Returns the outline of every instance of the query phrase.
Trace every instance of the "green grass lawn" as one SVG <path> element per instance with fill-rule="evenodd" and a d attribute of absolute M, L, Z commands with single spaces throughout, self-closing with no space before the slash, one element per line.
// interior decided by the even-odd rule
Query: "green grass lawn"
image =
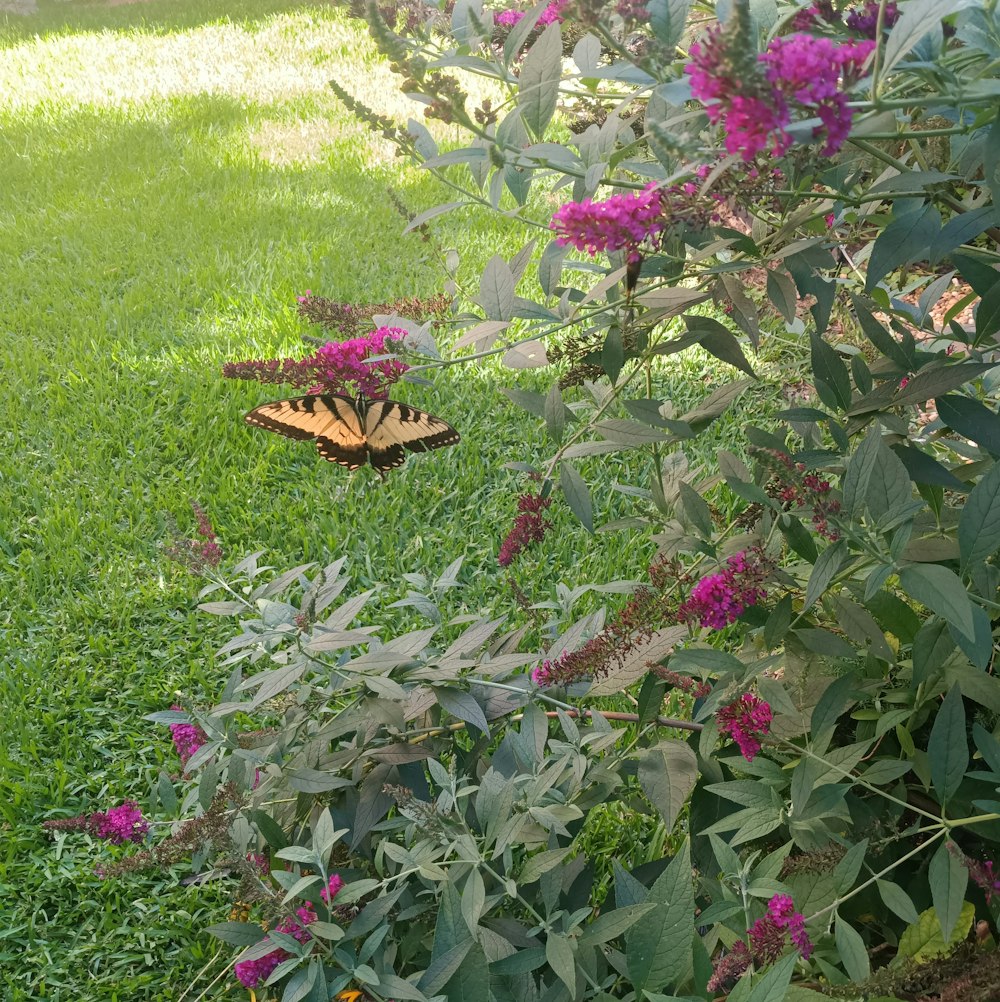
<path fill-rule="evenodd" d="M 390 183 L 414 212 L 448 199 L 427 174 L 404 167 L 342 111 L 325 81 L 336 76 L 385 114 L 413 114 L 357 27 L 328 5 L 257 0 L 158 0 L 105 10 L 55 5 L 28 19 L 0 21 L 0 444 L 0 999 L 160 1000 L 240 998 L 226 972 L 232 955 L 199 930 L 227 916 L 228 887 L 179 885 L 180 872 L 102 883 L 91 872 L 99 849 L 82 837 L 51 841 L 37 827 L 44 818 L 101 809 L 130 796 L 142 801 L 161 768 L 178 772 L 167 733 L 140 719 L 183 694 L 197 698 L 219 689 L 211 654 L 228 627 L 192 612 L 199 582 L 163 557 L 170 518 L 192 531 L 191 499 L 206 506 L 229 556 L 262 548 L 277 567 L 347 555 L 354 587 L 380 586 L 383 606 L 406 594 L 403 572 L 439 573 L 458 556 L 466 558 L 460 604 L 507 613 L 512 605 L 495 558 L 520 482 L 503 463 L 549 456 L 537 422 L 512 409 L 499 389 L 518 378 L 493 366 L 448 368 L 429 388 L 405 387 L 402 395 L 452 421 L 464 435 L 461 447 L 411 461 L 382 486 L 368 470 L 352 476 L 303 445 L 247 428 L 240 415 L 281 390 L 220 379 L 222 361 L 300 351 L 302 333 L 318 333 L 297 317 L 295 295 L 307 288 L 340 301 L 375 302 L 439 292 L 444 278 L 437 246 L 459 249 L 466 283 L 494 252 L 514 253 L 521 233 L 480 215 L 447 215 L 437 228 L 439 245 L 408 233 L 385 193 Z M 588 538 L 568 512 L 554 509 L 557 532 L 517 568 L 520 584 L 534 600 L 550 599 L 556 586 L 640 576 L 652 550 L 650 542 L 611 534 Z M 730 373 L 705 357 L 687 356 L 676 364 L 672 393 L 682 408 Z M 610 479 L 629 480 L 643 459 L 583 466 L 604 483 L 594 492 L 599 522 L 630 513 L 632 501 L 608 490 Z M 748 419 L 738 410 L 718 424 L 730 435 Z"/>

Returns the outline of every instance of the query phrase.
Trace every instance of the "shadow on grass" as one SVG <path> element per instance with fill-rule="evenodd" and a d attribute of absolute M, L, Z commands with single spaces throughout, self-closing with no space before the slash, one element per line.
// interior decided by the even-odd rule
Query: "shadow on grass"
<path fill-rule="evenodd" d="M 134 30 L 151 34 L 169 34 L 221 22 L 249 27 L 276 15 L 313 9 L 329 9 L 331 2 L 304 0 L 150 0 L 105 7 L 97 3 L 59 2 L 40 0 L 37 12 L 29 15 L 6 15 L 0 12 L 0 49 L 13 46 L 38 36 L 67 35 L 85 32 Z"/>

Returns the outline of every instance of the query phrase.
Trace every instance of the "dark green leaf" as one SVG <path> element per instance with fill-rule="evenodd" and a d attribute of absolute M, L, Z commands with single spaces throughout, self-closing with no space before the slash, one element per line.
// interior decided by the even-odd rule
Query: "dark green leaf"
<path fill-rule="evenodd" d="M 950 635 L 947 622 L 935 616 L 924 622 L 913 642 L 913 669 L 911 681 L 911 687 L 915 688 L 930 678 L 933 672 L 937 671 L 955 649 L 955 644 Z"/>
<path fill-rule="evenodd" d="M 472 943 L 470 949 L 453 975 L 444 987 L 444 993 L 449 1002 L 491 1002 L 492 997 L 490 989 L 491 975 L 488 961 L 482 947 L 477 943 Z"/>
<path fill-rule="evenodd" d="M 995 284 L 982 298 L 975 315 L 976 344 L 983 344 L 1000 330 L 1000 284 Z"/>
<path fill-rule="evenodd" d="M 489 726 L 483 709 L 471 694 L 460 690 L 442 687 L 432 687 L 438 702 L 441 707 L 453 716 L 464 721 L 479 730 L 485 735 L 490 735 Z"/>
<path fill-rule="evenodd" d="M 809 609 L 824 593 L 836 576 L 843 564 L 847 555 L 846 545 L 843 540 L 837 540 L 820 553 L 812 571 L 807 585 L 803 609 Z"/>
<path fill-rule="evenodd" d="M 953 639 L 962 651 L 974 665 L 983 670 L 988 667 L 992 656 L 993 646 L 992 628 L 990 618 L 982 608 L 972 604 L 972 614 L 974 630 L 971 637 L 956 628 L 954 624 L 949 623 L 949 630 Z M 999 706 L 996 712 L 1000 712 Z"/>
<path fill-rule="evenodd" d="M 612 859 L 615 893 L 615 905 L 617 909 L 646 902 L 649 893 L 646 887 L 631 874 L 623 868 L 617 859 Z"/>
<path fill-rule="evenodd" d="M 949 851 L 947 840 L 943 840 L 931 860 L 928 870 L 928 879 L 933 903 L 943 936 L 946 940 L 950 938 L 961 916 L 968 879 L 968 871 L 956 854 Z"/>
<path fill-rule="evenodd" d="M 876 883 L 883 901 L 890 910 L 904 921 L 911 924 L 918 921 L 919 916 L 910 896 L 897 884 L 891 881 L 879 879 Z"/>
<path fill-rule="evenodd" d="M 570 463 L 563 461 L 560 465 L 560 486 L 568 504 L 573 512 L 587 531 L 593 534 L 594 530 L 592 504 L 589 490 L 580 475 Z"/>
<path fill-rule="evenodd" d="M 994 456 L 1000 456 L 1000 417 L 996 412 L 971 398 L 956 394 L 948 394 L 936 397 L 935 402 L 940 419 L 957 433 L 975 443 Z"/>
<path fill-rule="evenodd" d="M 808 531 L 797 517 L 788 513 L 783 513 L 778 520 L 779 527 L 792 550 L 809 563 L 816 563 L 818 553 L 813 535 Z"/>
<path fill-rule="evenodd" d="M 697 759 L 694 750 L 683 741 L 667 739 L 639 755 L 638 778 L 643 791 L 659 812 L 668 832 L 672 831 L 675 823 L 693 789 L 698 777 Z"/>
<path fill-rule="evenodd" d="M 816 333 L 812 333 L 810 338 L 811 346 L 811 364 L 817 392 L 824 404 L 832 410 L 848 410 L 851 403 L 851 386 L 848 368 L 837 352 Z"/>
<path fill-rule="evenodd" d="M 679 481 L 679 498 L 684 511 L 692 525 L 701 535 L 703 539 L 711 539 L 714 528 L 711 511 L 704 499 L 689 485 L 683 481 Z"/>
<path fill-rule="evenodd" d="M 549 435 L 558 447 L 562 442 L 565 425 L 565 415 L 567 408 L 563 402 L 558 382 L 554 382 L 545 400 L 545 423 Z"/>
<path fill-rule="evenodd" d="M 930 258 L 931 264 L 936 264 L 946 255 L 961 245 L 973 239 L 986 229 L 1000 221 L 996 205 L 991 204 L 962 213 L 958 213 L 946 223 L 936 238 L 932 241 Z"/>
<path fill-rule="evenodd" d="M 698 335 L 698 342 L 709 352 L 720 360 L 732 365 L 751 376 L 756 376 L 737 339 L 723 324 L 709 317 L 684 314 L 683 318 L 690 333 Z"/>
<path fill-rule="evenodd" d="M 612 384 L 616 384 L 624 362 L 624 354 L 621 327 L 615 324 L 609 327 L 604 342 L 601 359 L 601 365 Z"/>
<path fill-rule="evenodd" d="M 647 900 L 659 906 L 639 924 L 631 928 L 626 937 L 626 960 L 630 980 L 637 991 L 647 987 L 658 988 L 683 981 L 689 974 L 692 963 L 690 945 L 694 930 L 694 900 L 689 841 L 685 840 L 680 850 L 651 888 Z"/>
<path fill-rule="evenodd" d="M 846 972 L 853 981 L 858 982 L 865 981 L 870 975 L 870 965 L 868 955 L 862 937 L 851 925 L 838 915 L 836 920 L 835 937 L 837 952 Z"/>
<path fill-rule="evenodd" d="M 891 360 L 903 371 L 908 371 L 914 366 L 914 359 L 885 327 L 879 323 L 858 297 L 852 295 L 851 299 L 858 320 L 865 335 L 879 351 L 883 355 Z"/>
<path fill-rule="evenodd" d="M 648 902 L 602 912 L 593 922 L 586 926 L 579 940 L 580 947 L 605 943 L 623 934 L 638 921 L 657 907 L 654 902 Z"/>
<path fill-rule="evenodd" d="M 931 732 L 927 749 L 933 787 L 943 806 L 947 803 L 959 788 L 969 763 L 969 756 L 966 732 L 966 721 L 961 692 L 959 686 L 953 685 L 938 710 Z"/>
<path fill-rule="evenodd" d="M 834 731 L 838 719 L 852 701 L 851 690 L 855 683 L 854 674 L 848 674 L 839 677 L 828 686 L 818 700 L 811 716 L 810 727 L 815 754 L 823 755 Z"/>
<path fill-rule="evenodd" d="M 490 966 L 491 973 L 507 976 L 529 973 L 541 967 L 546 961 L 546 950 L 542 947 L 530 947 L 521 949 L 507 957 L 494 962 Z"/>
<path fill-rule="evenodd" d="M 1000 274 L 987 260 L 965 253 L 951 253 L 951 260 L 963 278 L 980 297 L 984 296 L 1000 282 Z"/>
<path fill-rule="evenodd" d="M 947 487 L 953 490 L 962 490 L 965 486 L 946 467 L 922 450 L 908 445 L 897 444 L 890 447 L 892 451 L 902 463 L 910 479 L 917 484 L 927 484 Z"/>
<path fill-rule="evenodd" d="M 886 275 L 905 264 L 928 255 L 931 242 L 937 237 L 941 229 L 940 212 L 931 204 L 926 204 L 915 210 L 895 217 L 876 238 L 869 257 L 865 288 L 869 293 Z"/>
<path fill-rule="evenodd" d="M 544 293 L 548 296 L 556 295 L 556 291 L 560 283 L 564 260 L 568 249 L 559 245 L 556 241 L 552 240 L 546 245 L 538 265 L 538 275 L 539 283 Z"/>
<path fill-rule="evenodd" d="M 237 922 L 233 921 L 208 926 L 206 930 L 209 934 L 227 943 L 237 946 L 249 946 L 259 942 L 267 935 L 258 923 Z"/>
<path fill-rule="evenodd" d="M 545 943 L 546 959 L 551 969 L 571 993 L 575 992 L 576 986 L 576 969 L 574 951 L 568 937 L 558 933 L 549 931 Z"/>
<path fill-rule="evenodd" d="M 971 492 L 959 517 L 958 538 L 962 560 L 962 566 L 965 571 L 991 556 L 1000 546 L 1000 464 L 995 464 Z"/>
<path fill-rule="evenodd" d="M 964 585 L 955 573 L 944 567 L 932 564 L 913 564 L 901 568 L 898 576 L 905 592 L 945 619 L 967 637 L 974 638 L 973 606 Z"/>
<path fill-rule="evenodd" d="M 792 278 L 783 271 L 775 269 L 767 272 L 767 294 L 770 301 L 780 315 L 789 323 L 794 322 L 798 300 L 795 286 Z"/>

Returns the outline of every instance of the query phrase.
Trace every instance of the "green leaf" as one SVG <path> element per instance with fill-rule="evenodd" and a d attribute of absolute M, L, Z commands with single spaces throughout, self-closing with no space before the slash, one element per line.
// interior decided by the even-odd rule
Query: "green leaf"
<path fill-rule="evenodd" d="M 656 903 L 649 902 L 618 908 L 604 912 L 585 928 L 579 939 L 580 947 L 599 945 L 614 939 L 623 934 L 645 916 L 657 908 Z"/>
<path fill-rule="evenodd" d="M 442 687 L 432 687 L 439 705 L 453 716 L 475 727 L 485 735 L 490 735 L 489 726 L 483 709 L 470 693 L 454 689 Z"/>
<path fill-rule="evenodd" d="M 693 749 L 683 741 L 668 739 L 660 742 L 654 747 L 642 753 L 638 764 L 638 778 L 643 791 L 659 812 L 669 833 L 673 827 L 694 787 L 698 777 L 697 757 Z"/>
<path fill-rule="evenodd" d="M 504 976 L 508 976 L 529 973 L 541 967 L 546 961 L 546 950 L 542 947 L 530 947 L 521 949 L 507 957 L 494 962 L 490 966 L 491 972 Z"/>
<path fill-rule="evenodd" d="M 491 1002 L 492 996 L 490 989 L 491 977 L 490 966 L 482 947 L 477 943 L 473 942 L 461 963 L 444 988 L 444 993 L 449 1002 Z M 420 985 L 426 995 L 430 993 Z"/>
<path fill-rule="evenodd" d="M 931 247 L 930 260 L 932 264 L 936 264 L 946 255 L 961 245 L 973 239 L 986 229 L 1000 221 L 997 205 L 991 204 L 962 213 L 958 213 L 946 223 L 939 234 L 933 241 Z"/>
<path fill-rule="evenodd" d="M 909 371 L 914 363 L 914 359 L 895 338 L 872 314 L 857 296 L 852 295 L 851 300 L 858 320 L 864 334 L 883 356 L 888 358 L 904 371 Z"/>
<path fill-rule="evenodd" d="M 919 963 L 923 963 L 935 957 L 950 953 L 955 946 L 966 938 L 975 917 L 975 906 L 968 902 L 963 905 L 957 922 L 948 940 L 943 936 L 936 909 L 932 907 L 921 913 L 917 922 L 907 927 L 900 938 L 896 964 L 906 958 L 911 958 Z"/>
<path fill-rule="evenodd" d="M 794 323 L 798 299 L 796 290 L 793 280 L 786 272 L 776 269 L 767 271 L 767 295 L 770 301 L 780 315 L 789 323 Z"/>
<path fill-rule="evenodd" d="M 973 606 L 965 587 L 955 573 L 943 566 L 932 564 L 912 564 L 901 568 L 899 572 L 900 583 L 906 593 L 945 619 L 961 633 L 970 639 L 975 637 Z"/>
<path fill-rule="evenodd" d="M 545 408 L 544 415 L 547 432 L 557 447 L 562 443 L 566 420 L 565 414 L 567 409 L 562 399 L 560 388 L 558 382 L 554 382 L 545 400 Z"/>
<path fill-rule="evenodd" d="M 517 101 L 524 123 L 537 139 L 541 140 L 557 105 L 562 67 L 562 42 L 560 26 L 558 21 L 548 25 L 531 47 L 524 58 L 520 72 Z"/>
<path fill-rule="evenodd" d="M 994 286 L 982 297 L 975 316 L 976 344 L 983 344 L 1000 330 L 1000 283 Z"/>
<path fill-rule="evenodd" d="M 576 988 L 575 958 L 573 948 L 567 936 L 550 931 L 547 936 L 545 945 L 546 959 L 551 969 L 571 993 L 575 994 Z"/>
<path fill-rule="evenodd" d="M 971 492 L 961 513 L 958 525 L 958 538 L 964 571 L 984 561 L 1000 548 L 1000 463 L 993 466 Z"/>
<path fill-rule="evenodd" d="M 843 506 L 847 514 L 856 519 L 862 515 L 866 507 L 868 489 L 878 462 L 882 440 L 880 429 L 875 424 L 861 442 L 849 460 L 846 471 L 842 480 Z"/>
<path fill-rule="evenodd" d="M 901 919 L 908 923 L 914 923 L 918 921 L 918 914 L 909 895 L 897 884 L 891 881 L 879 879 L 876 884 L 883 901 L 888 908 Z"/>
<path fill-rule="evenodd" d="M 625 360 L 621 327 L 614 323 L 608 329 L 602 350 L 601 365 L 613 386 L 617 381 Z"/>
<path fill-rule="evenodd" d="M 866 981 L 870 974 L 870 965 L 868 955 L 862 938 L 858 932 L 838 914 L 836 919 L 835 934 L 835 940 L 837 952 L 846 972 L 853 981 L 858 982 Z"/>
<path fill-rule="evenodd" d="M 570 463 L 563 461 L 560 465 L 560 486 L 569 506 L 586 530 L 592 534 L 594 532 L 592 504 L 589 489 L 578 472 Z"/>
<path fill-rule="evenodd" d="M 221 923 L 209 926 L 206 930 L 209 934 L 229 944 L 239 946 L 250 946 L 264 939 L 266 934 L 258 923 L 234 922 Z"/>
<path fill-rule="evenodd" d="M 487 262 L 481 277 L 478 302 L 485 312 L 488 319 L 506 321 L 512 319 L 515 301 L 514 278 L 509 266 L 501 255 L 496 255 Z"/>
<path fill-rule="evenodd" d="M 915 688 L 932 676 L 932 672 L 939 670 L 949 656 L 955 649 L 955 644 L 950 635 L 947 622 L 939 617 L 932 617 L 924 622 L 914 639 L 912 647 L 913 669 L 910 688 Z"/>
<path fill-rule="evenodd" d="M 811 365 L 817 392 L 824 404 L 832 410 L 848 410 L 851 404 L 851 387 L 849 370 L 839 354 L 817 334 L 813 332 L 810 337 L 811 349 Z"/>
<path fill-rule="evenodd" d="M 928 870 L 928 879 L 935 911 L 940 925 L 942 936 L 946 939 L 950 938 L 959 922 L 963 910 L 965 893 L 968 881 L 968 871 L 959 858 L 948 850 L 948 841 L 942 841 L 931 860 Z M 933 752 L 931 759 L 933 767 Z"/>
<path fill-rule="evenodd" d="M 842 540 L 837 540 L 820 553 L 811 572 L 807 586 L 804 600 L 803 611 L 811 607 L 825 592 L 843 565 L 847 554 L 846 543 Z"/>
<path fill-rule="evenodd" d="M 886 275 L 907 263 L 928 254 L 931 241 L 937 237 L 941 229 L 941 216 L 933 204 L 924 204 L 919 208 L 895 217 L 881 232 L 873 244 L 868 263 L 865 291 L 870 292 Z M 918 4 L 922 0 L 912 0 Z"/>
<path fill-rule="evenodd" d="M 560 865 L 573 850 L 572 846 L 539 852 L 531 856 L 526 862 L 517 878 L 519 884 L 529 885 L 537 880 L 545 873 Z"/>
<path fill-rule="evenodd" d="M 957 433 L 975 443 L 995 457 L 1000 455 L 1000 416 L 995 412 L 978 401 L 965 396 L 954 394 L 936 396 L 935 402 L 940 419 Z"/>
<path fill-rule="evenodd" d="M 631 874 L 623 868 L 617 859 L 613 859 L 612 864 L 615 892 L 615 908 L 623 908 L 633 904 L 641 904 L 646 902 L 649 893 L 646 887 Z"/>
<path fill-rule="evenodd" d="M 637 991 L 646 987 L 657 988 L 677 984 L 687 977 L 692 964 L 690 943 L 694 934 L 694 901 L 689 842 L 686 838 L 678 853 L 650 889 L 646 900 L 659 906 L 642 922 L 632 927 L 626 937 L 626 963 L 630 980 Z"/>
<path fill-rule="evenodd" d="M 703 539 L 711 539 L 714 529 L 714 525 L 710 508 L 701 496 L 687 482 L 681 481 L 678 484 L 681 505 L 690 522 L 699 533 Z"/>
<path fill-rule="evenodd" d="M 797 953 L 791 953 L 768 969 L 756 980 L 744 977 L 739 980 L 733 990 L 728 996 L 728 1002 L 785 1002 L 792 977 L 798 958 Z"/>
<path fill-rule="evenodd" d="M 969 764 L 969 754 L 966 733 L 966 721 L 961 691 L 958 685 L 952 685 L 937 712 L 931 731 L 927 749 L 933 786 L 943 806 L 947 803 L 959 788 Z M 951 929 L 948 925 L 945 930 L 946 936 Z"/>
<path fill-rule="evenodd" d="M 649 23 L 656 38 L 663 46 L 665 51 L 671 51 L 677 44 L 683 35 L 687 18 L 688 4 L 687 0 L 648 0 L 645 6 L 649 13 Z"/>
<path fill-rule="evenodd" d="M 744 353 L 737 339 L 722 323 L 709 317 L 685 314 L 683 317 L 689 332 L 698 334 L 698 342 L 710 353 L 722 361 L 733 366 L 755 378 L 756 374 Z"/>

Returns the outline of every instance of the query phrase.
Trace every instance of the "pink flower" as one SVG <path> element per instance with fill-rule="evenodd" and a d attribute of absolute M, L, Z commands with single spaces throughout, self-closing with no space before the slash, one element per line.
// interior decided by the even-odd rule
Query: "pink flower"
<path fill-rule="evenodd" d="M 551 673 L 553 662 L 549 659 L 545 659 L 531 671 L 531 681 L 536 685 L 543 688 L 552 684 Z"/>
<path fill-rule="evenodd" d="M 169 725 L 174 746 L 183 765 L 185 765 L 201 746 L 207 742 L 207 736 L 199 725 L 191 723 L 176 723 Z M 171 709 L 177 711 L 183 711 L 183 707 L 172 704 Z"/>
<path fill-rule="evenodd" d="M 514 525 L 501 545 L 497 563 L 502 567 L 508 567 L 520 553 L 533 543 L 541 542 L 547 530 L 553 526 L 551 522 L 543 517 L 541 513 L 551 505 L 552 501 L 551 497 L 544 498 L 527 492 L 518 498 L 517 505 L 519 513 L 515 519 Z"/>
<path fill-rule="evenodd" d="M 313 294 L 311 290 L 306 290 L 303 295 L 296 296 L 296 301 L 301 304 L 307 302 L 311 298 Z"/>
<path fill-rule="evenodd" d="M 364 336 L 337 342 L 327 342 L 312 355 L 299 360 L 292 358 L 228 363 L 223 366 L 223 375 L 227 378 L 250 380 L 266 383 L 286 383 L 299 387 L 309 387 L 308 393 L 344 393 L 351 395 L 359 391 L 372 398 L 386 397 L 388 386 L 398 381 L 410 366 L 396 358 L 380 358 L 395 351 L 391 342 L 403 340 L 406 332 L 398 328 L 380 327 Z"/>
<path fill-rule="evenodd" d="M 140 808 L 135 801 L 125 800 L 122 804 L 105 812 L 97 812 L 90 815 L 88 821 L 88 827 L 91 833 L 116 845 L 129 841 L 141 843 L 149 829 L 149 823 L 143 819 Z"/>
<path fill-rule="evenodd" d="M 239 962 L 234 965 L 234 975 L 245 988 L 254 988 L 266 981 L 280 964 L 292 955 L 280 947 L 259 958 Z M 306 927 L 317 920 L 317 914 L 313 905 L 309 902 L 296 910 L 295 916 L 287 916 L 280 921 L 275 931 L 293 936 L 299 943 L 305 943 L 311 939 Z M 323 900 L 329 904 L 344 885 L 342 878 L 335 874 L 329 878 L 327 887 L 320 892 Z"/>
<path fill-rule="evenodd" d="M 625 249 L 629 262 L 639 261 L 641 255 L 638 250 L 643 243 L 653 240 L 666 224 L 663 208 L 661 192 L 655 182 L 647 185 L 642 192 L 615 195 L 597 203 L 588 198 L 580 202 L 567 203 L 554 213 L 549 227 L 557 233 L 556 242 L 561 245 L 571 245 L 592 255 L 600 251 L 609 252 Z"/>
<path fill-rule="evenodd" d="M 808 117 L 817 116 L 822 124 L 813 130 L 814 137 L 825 137 L 823 156 L 837 152 L 849 134 L 853 113 L 843 89 L 859 76 L 874 42 L 851 42 L 840 45 L 826 38 L 802 33 L 772 39 L 766 52 L 750 61 L 744 40 L 734 41 L 718 25 L 690 48 L 692 62 L 684 69 L 691 77 L 692 96 L 705 103 L 710 122 L 723 122 L 727 152 L 740 153 L 747 162 L 768 148 L 781 156 L 792 142 L 786 130 L 790 123 L 792 106 L 801 109 Z"/>
<path fill-rule="evenodd" d="M 568 6 L 569 0 L 553 0 L 543 10 L 536 23 L 536 27 L 543 27 L 556 22 L 563 22 L 562 12 Z M 497 26 L 510 29 L 520 22 L 525 16 L 525 12 L 517 9 L 511 9 L 495 13 L 494 22 Z"/>
<path fill-rule="evenodd" d="M 813 950 L 813 946 L 805 930 L 805 924 L 804 916 L 795 910 L 792 898 L 788 895 L 776 894 L 770 900 L 768 906 L 769 915 L 776 924 L 787 931 L 790 938 L 804 959 L 808 960 Z"/>
<path fill-rule="evenodd" d="M 680 608 L 681 620 L 696 621 L 703 627 L 719 629 L 734 622 L 749 606 L 754 606 L 768 596 L 763 584 L 772 570 L 772 562 L 757 548 L 746 551 L 742 551 L 729 558 L 723 571 L 703 578 L 692 589 L 690 597 Z"/>
<path fill-rule="evenodd" d="M 743 757 L 750 763 L 761 749 L 760 738 L 769 732 L 772 714 L 769 704 L 749 693 L 744 693 L 739 699 L 718 711 L 716 715 L 716 721 L 720 733 L 724 735 L 729 734 L 737 744 Z"/>
<path fill-rule="evenodd" d="M 190 572 L 204 574 L 218 567 L 223 557 L 223 553 L 212 524 L 204 509 L 195 501 L 191 501 L 191 507 L 196 519 L 198 538 L 181 538 L 178 532 L 170 544 L 165 547 L 164 552 L 170 558 L 185 566 Z"/>

